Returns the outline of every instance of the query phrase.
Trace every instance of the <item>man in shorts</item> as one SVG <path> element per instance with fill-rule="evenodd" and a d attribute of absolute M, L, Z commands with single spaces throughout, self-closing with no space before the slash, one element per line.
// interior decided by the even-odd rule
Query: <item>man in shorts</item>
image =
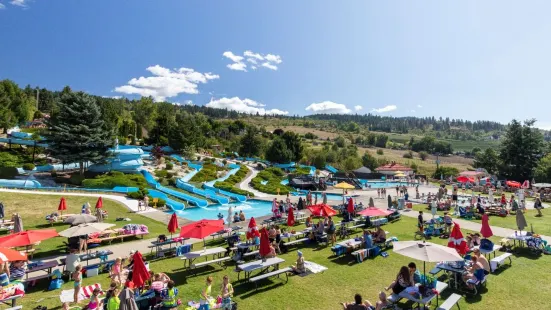
<path fill-rule="evenodd" d="M 455 186 L 453 187 L 452 196 L 452 203 L 454 207 L 454 211 L 456 215 L 457 214 L 459 213 L 458 208 L 458 190 L 457 186 Z"/>

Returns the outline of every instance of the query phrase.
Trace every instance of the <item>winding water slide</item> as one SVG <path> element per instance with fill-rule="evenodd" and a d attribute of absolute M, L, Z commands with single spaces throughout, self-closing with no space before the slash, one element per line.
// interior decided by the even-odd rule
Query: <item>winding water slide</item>
<path fill-rule="evenodd" d="M 172 199 L 168 197 L 165 193 L 155 190 L 148 190 L 149 195 L 154 198 L 160 198 L 166 201 L 166 204 L 174 211 L 181 211 L 185 209 L 185 204 L 181 202 Z"/>
<path fill-rule="evenodd" d="M 200 207 L 208 207 L 208 201 L 194 197 L 178 191 L 165 187 L 158 183 L 152 175 L 148 171 L 144 170 L 139 170 L 144 176 L 149 185 L 153 187 L 157 190 L 166 194 L 168 194 L 183 200 Z"/>

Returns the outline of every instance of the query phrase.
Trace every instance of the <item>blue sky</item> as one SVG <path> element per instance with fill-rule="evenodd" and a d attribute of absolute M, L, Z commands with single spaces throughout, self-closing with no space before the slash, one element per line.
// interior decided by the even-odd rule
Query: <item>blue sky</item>
<path fill-rule="evenodd" d="M 551 21 L 548 17 L 551 7 L 548 1 L 371 1 L 183 1 L 177 0 L 145 1 L 0 0 L 0 78 L 9 78 L 23 86 L 28 84 L 60 90 L 65 85 L 97 95 L 136 98 L 142 95 L 152 95 L 159 100 L 234 108 L 241 110 L 305 115 L 315 112 L 365 113 L 370 112 L 398 116 L 438 116 L 469 119 L 485 119 L 507 122 L 513 119 L 538 118 L 540 127 L 551 127 L 551 120 L 545 112 L 551 98 Z"/>

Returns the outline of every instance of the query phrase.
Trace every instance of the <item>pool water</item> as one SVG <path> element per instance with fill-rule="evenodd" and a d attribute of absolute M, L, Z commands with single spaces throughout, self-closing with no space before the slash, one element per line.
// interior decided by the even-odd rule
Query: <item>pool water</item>
<path fill-rule="evenodd" d="M 249 217 L 257 217 L 269 215 L 272 213 L 272 202 L 252 199 L 242 203 L 232 203 L 225 205 L 216 204 L 205 207 L 199 207 L 191 208 L 180 211 L 176 211 L 177 216 L 191 220 L 196 221 L 203 219 L 218 219 L 217 215 L 219 212 L 223 215 L 225 220 L 228 216 L 228 210 L 230 206 L 233 208 L 233 213 L 243 210 L 248 221 Z"/>
<path fill-rule="evenodd" d="M 340 194 L 328 193 L 326 194 L 328 202 L 329 201 L 341 201 L 343 200 L 343 196 Z M 321 193 L 312 193 L 312 198 L 315 199 L 316 195 L 318 199 L 318 203 L 322 203 L 322 197 Z M 301 192 L 301 193 L 295 196 L 299 197 L 306 197 L 306 193 Z"/>
<path fill-rule="evenodd" d="M 390 188 L 405 185 L 403 186 L 408 186 L 408 184 L 404 182 L 396 182 L 388 181 L 390 182 L 378 181 L 372 181 L 364 179 L 359 179 L 360 183 L 365 186 L 368 185 L 372 187 L 370 188 Z"/>

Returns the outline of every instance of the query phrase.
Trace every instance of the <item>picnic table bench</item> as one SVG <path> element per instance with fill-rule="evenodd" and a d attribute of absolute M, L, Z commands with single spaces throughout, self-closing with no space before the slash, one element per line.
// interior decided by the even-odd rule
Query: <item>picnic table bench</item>
<path fill-rule="evenodd" d="M 301 243 L 302 243 L 309 240 L 309 238 L 305 237 L 306 238 L 297 239 L 293 241 L 285 242 L 285 245 L 288 246 L 295 245 Z"/>
<path fill-rule="evenodd" d="M 186 267 L 186 263 L 188 263 L 190 268 L 193 263 L 196 259 L 201 257 L 205 257 L 206 260 L 208 260 L 208 256 L 213 256 L 213 260 L 217 255 L 219 259 L 220 258 L 222 253 L 226 253 L 226 249 L 221 247 L 217 247 L 213 248 L 207 248 L 202 250 L 191 252 L 189 252 L 183 255 L 182 260 L 184 260 L 184 268 Z"/>
<path fill-rule="evenodd" d="M 262 273 L 266 271 L 273 266 L 275 270 L 279 269 L 279 264 L 285 262 L 285 260 L 281 258 L 277 257 L 272 257 L 274 258 L 270 258 L 263 260 L 259 260 L 248 263 L 238 265 L 235 270 L 238 274 L 238 281 L 240 278 L 240 273 L 243 272 L 245 273 L 245 279 L 249 279 L 252 272 L 258 270 Z"/>
<path fill-rule="evenodd" d="M 462 297 L 463 296 L 454 293 L 453 294 L 449 296 L 443 304 L 439 306 L 436 310 L 450 310 L 456 304 L 459 310 L 459 305 L 457 305 L 457 304 Z"/>
<path fill-rule="evenodd" d="M 223 263 L 232 259 L 230 258 L 232 257 L 226 256 L 224 257 L 223 257 L 198 263 L 195 263 L 190 266 L 190 269 L 194 269 L 214 264 L 217 264 L 225 269 L 228 267 L 224 264 Z"/>
<path fill-rule="evenodd" d="M 279 277 L 280 274 L 285 274 L 286 278 L 286 282 L 288 282 L 288 272 L 292 272 L 292 268 L 288 267 L 287 268 L 279 269 L 274 270 L 274 271 L 256 276 L 249 279 L 249 282 L 254 283 L 255 283 L 255 289 L 258 289 L 258 281 L 269 278 L 275 276 Z"/>
<path fill-rule="evenodd" d="M 510 264 L 512 265 L 512 258 L 511 260 L 512 253 L 505 253 L 501 255 L 490 260 L 490 268 L 492 272 L 494 272 L 503 264 L 506 259 L 509 259 Z"/>
<path fill-rule="evenodd" d="M 7 305 L 13 307 L 11 308 L 16 307 L 16 303 L 19 298 L 23 297 L 23 295 L 16 295 L 0 300 L 0 303 L 3 303 Z M 21 307 L 23 306 L 18 306 Z"/>

